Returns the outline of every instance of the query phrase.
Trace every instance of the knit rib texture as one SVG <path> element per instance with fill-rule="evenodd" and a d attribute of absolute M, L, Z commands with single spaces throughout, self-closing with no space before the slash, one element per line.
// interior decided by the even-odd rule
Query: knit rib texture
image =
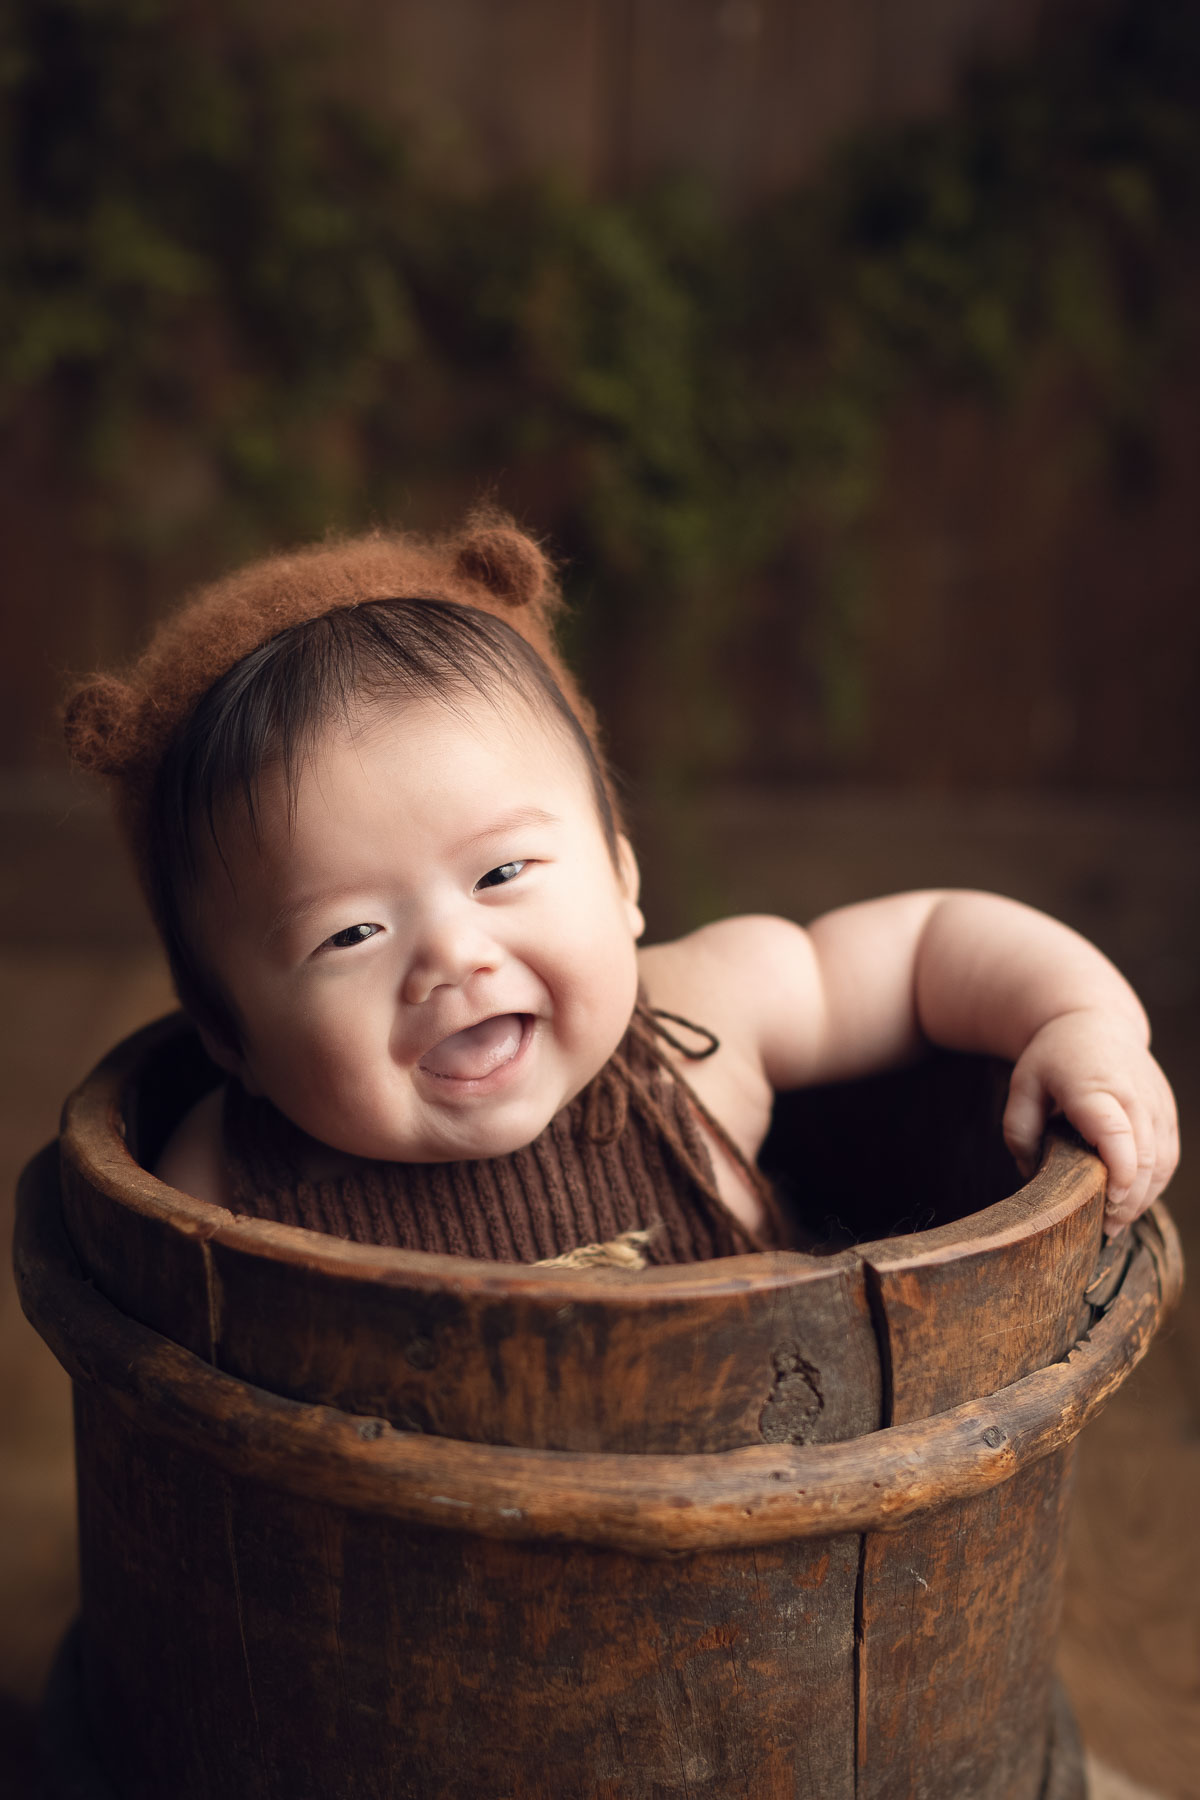
<path fill-rule="evenodd" d="M 758 1170 L 752 1169 L 658 1049 L 653 1015 L 640 1002 L 627 1035 L 604 1069 L 560 1112 L 531 1144 L 506 1156 L 444 1163 L 398 1163 L 356 1159 L 342 1172 L 320 1179 L 304 1178 L 312 1143 L 269 1102 L 230 1082 L 224 1105 L 224 1135 L 234 1211 L 361 1242 L 504 1262 L 531 1263 L 648 1228 L 647 1261 L 660 1264 L 688 1262 L 782 1247 L 788 1238 L 777 1206 Z M 733 1215 L 718 1194 L 712 1158 L 703 1139 L 703 1118 L 745 1167 L 767 1203 L 767 1225 L 755 1235 Z"/>

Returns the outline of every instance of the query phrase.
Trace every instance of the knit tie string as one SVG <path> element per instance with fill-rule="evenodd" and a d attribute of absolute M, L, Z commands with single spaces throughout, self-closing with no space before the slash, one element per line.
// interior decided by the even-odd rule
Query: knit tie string
<path fill-rule="evenodd" d="M 655 1124 L 666 1136 L 686 1163 L 691 1163 L 671 1108 L 665 1106 L 660 1091 L 662 1074 L 676 1078 L 657 1040 L 662 1039 L 690 1060 L 702 1060 L 719 1049 L 719 1039 L 708 1029 L 673 1013 L 649 1008 L 639 999 L 625 1040 L 588 1087 L 582 1126 L 588 1140 L 601 1146 L 615 1141 L 625 1129 L 631 1099 L 635 1100 L 641 1114 Z M 701 1040 L 699 1048 L 687 1045 L 666 1028 L 663 1019 L 683 1027 Z M 636 1060 L 646 1066 L 638 1069 L 630 1058 L 627 1046 L 642 1052 Z"/>

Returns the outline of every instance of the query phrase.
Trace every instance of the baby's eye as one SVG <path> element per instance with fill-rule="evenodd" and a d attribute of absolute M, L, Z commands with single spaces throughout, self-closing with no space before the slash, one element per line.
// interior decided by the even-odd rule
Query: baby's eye
<path fill-rule="evenodd" d="M 476 885 L 476 890 L 503 885 L 513 880 L 523 869 L 526 865 L 525 861 L 514 861 L 497 866 L 482 877 Z"/>
<path fill-rule="evenodd" d="M 361 923 L 340 931 L 330 936 L 321 947 L 339 949 L 351 947 L 364 941 L 378 933 L 380 927 L 374 924 Z"/>

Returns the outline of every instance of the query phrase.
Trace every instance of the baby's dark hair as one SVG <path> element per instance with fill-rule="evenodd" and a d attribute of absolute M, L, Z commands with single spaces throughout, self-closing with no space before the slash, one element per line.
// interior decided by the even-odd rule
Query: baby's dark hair
<path fill-rule="evenodd" d="M 151 899 L 180 1000 L 196 1022 L 233 1053 L 241 1049 L 241 1027 L 232 1003 L 196 949 L 194 911 L 201 841 L 206 837 L 221 858 L 220 814 L 240 797 L 253 835 L 259 837 L 260 780 L 268 766 L 282 770 L 289 824 L 294 817 L 300 772 L 323 730 L 336 721 L 351 722 L 358 707 L 434 698 L 453 705 L 471 691 L 496 704 L 512 693 L 557 726 L 581 758 L 615 867 L 618 827 L 608 773 L 596 748 L 542 657 L 502 619 L 466 605 L 435 599 L 408 598 L 376 601 L 337 609 L 290 628 L 248 654 L 214 684 L 183 723 L 162 758 L 151 793 L 146 824 L 155 852 L 150 869 Z"/>

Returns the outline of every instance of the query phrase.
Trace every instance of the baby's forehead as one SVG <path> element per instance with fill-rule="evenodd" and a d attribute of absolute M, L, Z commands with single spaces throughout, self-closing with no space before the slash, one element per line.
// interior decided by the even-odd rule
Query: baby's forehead
<path fill-rule="evenodd" d="M 506 813 L 541 789 L 553 788 L 555 812 L 595 811 L 595 794 L 586 757 L 567 725 L 548 706 L 515 688 L 504 694 L 464 687 L 444 694 L 367 693 L 353 698 L 313 729 L 289 767 L 280 755 L 266 758 L 251 788 L 237 787 L 225 797 L 216 815 L 222 850 L 260 857 L 265 847 L 282 852 L 295 837 L 298 823 L 321 811 L 331 785 L 343 796 L 357 787 L 385 785 L 388 793 L 408 801 L 428 796 L 433 809 L 449 795 L 461 798 L 468 812 L 476 799 L 481 816 L 503 796 Z M 523 810 L 532 815 L 538 808 L 528 803 Z"/>
<path fill-rule="evenodd" d="M 412 691 L 402 684 L 371 684 L 347 697 L 345 703 L 321 723 L 321 731 L 336 733 L 380 730 L 404 726 L 409 720 L 440 719 L 451 721 L 464 729 L 485 734 L 504 724 L 515 735 L 556 733 L 560 724 L 547 700 L 517 684 L 512 678 L 489 680 L 486 684 L 463 677 L 432 690 Z"/>
<path fill-rule="evenodd" d="M 435 760 L 439 745 L 468 744 L 484 762 L 503 766 L 525 765 L 529 773 L 570 771 L 587 785 L 590 772 L 586 752 L 566 720 L 546 701 L 513 685 L 500 689 L 479 689 L 465 685 L 436 694 L 409 695 L 386 692 L 357 697 L 343 713 L 329 720 L 314 734 L 311 760 L 318 763 L 323 752 L 347 745 L 375 746 L 409 742 L 415 735 Z M 428 776 L 428 768 L 415 758 L 411 767 L 411 782 L 417 786 Z"/>

